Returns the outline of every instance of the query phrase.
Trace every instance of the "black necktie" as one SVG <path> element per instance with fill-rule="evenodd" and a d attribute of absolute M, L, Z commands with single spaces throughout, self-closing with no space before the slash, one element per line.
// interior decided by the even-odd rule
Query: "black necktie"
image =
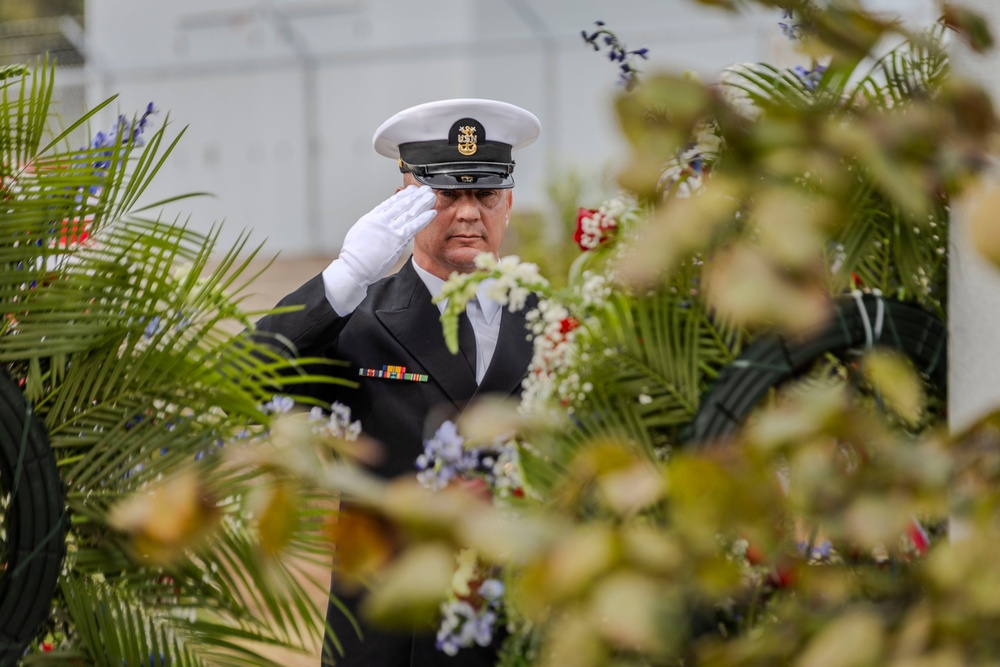
<path fill-rule="evenodd" d="M 477 359 L 475 333 L 471 322 L 466 311 L 463 311 L 459 318 L 459 346 L 462 353 L 470 367 L 474 376 L 476 375 Z"/>

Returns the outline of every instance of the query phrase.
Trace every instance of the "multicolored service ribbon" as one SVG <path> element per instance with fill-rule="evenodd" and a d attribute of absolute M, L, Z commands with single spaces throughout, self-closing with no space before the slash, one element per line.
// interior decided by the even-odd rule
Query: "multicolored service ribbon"
<path fill-rule="evenodd" d="M 427 382 L 429 378 L 427 374 L 407 373 L 405 366 L 388 365 L 384 365 L 381 370 L 370 368 L 359 368 L 359 376 L 410 381 L 417 382 Z"/>

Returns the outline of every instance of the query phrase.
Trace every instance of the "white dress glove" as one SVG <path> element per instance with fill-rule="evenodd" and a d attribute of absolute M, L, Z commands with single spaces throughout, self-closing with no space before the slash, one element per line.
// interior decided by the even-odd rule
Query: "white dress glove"
<path fill-rule="evenodd" d="M 431 187 L 411 185 L 398 192 L 358 220 L 346 235 L 340 255 L 322 272 L 327 299 L 338 315 L 345 316 L 351 313 L 365 297 L 368 286 L 380 279 L 395 265 L 413 237 L 435 217 L 436 211 L 433 207 L 437 197 Z"/>

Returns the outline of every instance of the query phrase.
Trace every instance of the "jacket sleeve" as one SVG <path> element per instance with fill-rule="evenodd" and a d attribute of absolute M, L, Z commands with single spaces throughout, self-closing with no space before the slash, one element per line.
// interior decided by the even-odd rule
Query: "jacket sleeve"
<path fill-rule="evenodd" d="M 340 317 L 327 301 L 322 274 L 319 274 L 285 297 L 274 308 L 289 311 L 270 314 L 260 319 L 249 333 L 255 342 L 267 345 L 286 357 L 321 356 L 333 343 L 350 319 L 350 315 Z"/>

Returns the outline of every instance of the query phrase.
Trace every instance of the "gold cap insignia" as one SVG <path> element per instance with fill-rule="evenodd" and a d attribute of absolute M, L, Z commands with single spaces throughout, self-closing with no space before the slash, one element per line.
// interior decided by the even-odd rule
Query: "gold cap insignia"
<path fill-rule="evenodd" d="M 477 149 L 477 140 L 476 127 L 473 125 L 463 125 L 458 128 L 457 146 L 460 153 L 466 156 L 470 156 L 476 153 Z"/>

